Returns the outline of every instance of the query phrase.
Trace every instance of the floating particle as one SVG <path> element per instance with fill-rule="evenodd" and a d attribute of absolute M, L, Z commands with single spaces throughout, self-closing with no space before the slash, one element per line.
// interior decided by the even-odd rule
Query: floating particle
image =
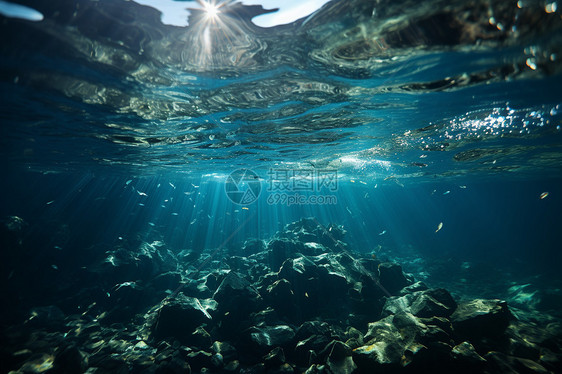
<path fill-rule="evenodd" d="M 127 180 L 125 184 L 128 185 L 133 181 L 131 180 Z"/>
<path fill-rule="evenodd" d="M 527 66 L 533 70 L 536 70 L 537 68 L 537 64 L 536 66 L 535 59 L 533 58 L 527 58 L 526 63 Z"/>
<path fill-rule="evenodd" d="M 368 191 L 367 193 L 365 193 L 364 197 L 365 199 L 369 197 Z"/>
<path fill-rule="evenodd" d="M 174 189 L 176 189 L 176 186 L 170 182 L 169 181 L 169 185 Z"/>
<path fill-rule="evenodd" d="M 388 231 L 384 230 L 377 235 L 381 236 L 387 233 L 387 232 Z"/>
<path fill-rule="evenodd" d="M 438 225 L 436 230 L 435 233 L 439 232 L 442 228 L 443 226 L 443 222 L 440 222 Z"/>
<path fill-rule="evenodd" d="M 155 226 L 155 224 L 151 222 L 148 222 L 149 225 L 153 227 Z"/>
<path fill-rule="evenodd" d="M 249 208 L 247 207 L 242 207 L 243 210 L 249 210 Z M 209 216 L 209 218 L 210 218 L 210 217 Z"/>
<path fill-rule="evenodd" d="M 119 238 L 118 236 L 118 240 L 122 240 L 124 239 L 120 236 Z"/>
<path fill-rule="evenodd" d="M 350 180 L 351 183 L 355 183 L 355 180 L 351 179 Z"/>
<path fill-rule="evenodd" d="M 446 195 L 450 193 L 450 191 L 448 190 L 444 192 L 443 195 Z"/>
<path fill-rule="evenodd" d="M 348 209 L 350 208 L 346 206 L 346 209 L 350 215 L 353 215 L 350 209 Z"/>
<path fill-rule="evenodd" d="M 466 185 L 460 185 L 459 188 L 464 189 L 468 188 L 467 187 Z"/>
<path fill-rule="evenodd" d="M 552 13 L 556 12 L 557 8 L 557 3 L 555 2 L 550 3 L 546 4 L 545 9 L 546 13 Z"/>
<path fill-rule="evenodd" d="M 63 249 L 60 247 L 61 246 L 56 245 L 55 244 L 54 249 L 61 250 Z"/>
<path fill-rule="evenodd" d="M 544 199 L 549 196 L 549 192 L 544 192 L 540 194 L 540 198 L 541 200 Z"/>
<path fill-rule="evenodd" d="M 53 264 L 51 266 L 54 270 L 58 270 L 58 269 L 57 265 Z"/>
<path fill-rule="evenodd" d="M 190 223 L 190 225 L 192 225 L 196 223 L 197 219 L 196 217 L 195 219 L 193 219 Z"/>
<path fill-rule="evenodd" d="M 47 202 L 46 205 L 48 205 L 52 204 L 55 200 L 54 200 Z"/>
<path fill-rule="evenodd" d="M 359 181 L 359 183 L 366 185 L 367 185 L 367 183 L 363 181 Z"/>
<path fill-rule="evenodd" d="M 374 188 L 377 188 L 378 186 L 378 184 L 376 184 L 375 183 Z"/>

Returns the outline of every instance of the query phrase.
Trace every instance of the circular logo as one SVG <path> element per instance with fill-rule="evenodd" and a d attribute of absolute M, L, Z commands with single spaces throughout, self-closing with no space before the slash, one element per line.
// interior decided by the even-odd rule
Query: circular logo
<path fill-rule="evenodd" d="M 230 173 L 225 182 L 225 191 L 229 199 L 235 204 L 244 205 L 250 204 L 256 201 L 261 191 L 261 183 L 258 175 L 251 170 L 247 169 L 239 169 Z"/>

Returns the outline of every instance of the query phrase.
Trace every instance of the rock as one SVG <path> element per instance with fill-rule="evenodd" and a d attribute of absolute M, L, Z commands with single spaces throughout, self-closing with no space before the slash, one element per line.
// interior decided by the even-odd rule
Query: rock
<path fill-rule="evenodd" d="M 187 354 L 187 362 L 191 368 L 192 372 L 200 372 L 202 368 L 210 368 L 214 367 L 213 354 L 205 351 L 194 351 Z"/>
<path fill-rule="evenodd" d="M 326 349 L 329 353 L 328 354 L 326 362 L 326 366 L 331 373 L 346 374 L 350 374 L 358 368 L 352 358 L 352 351 L 350 347 L 344 343 L 340 341 L 334 340 L 328 345 Z"/>
<path fill-rule="evenodd" d="M 389 366 L 399 365 L 404 349 L 404 343 L 399 330 L 392 324 L 393 316 L 389 316 L 381 320 L 369 324 L 367 333 L 364 338 L 368 345 L 357 348 L 353 351 L 353 357 L 358 367 L 362 370 L 379 370 Z"/>
<path fill-rule="evenodd" d="M 182 279 L 180 273 L 176 272 L 168 272 L 160 274 L 151 280 L 151 285 L 158 290 L 176 290 L 179 286 Z"/>
<path fill-rule="evenodd" d="M 382 316 L 386 316 L 398 313 L 402 311 L 410 313 L 418 317 L 426 318 L 435 317 L 449 317 L 458 306 L 450 294 L 445 289 L 429 289 L 431 290 L 418 291 L 411 294 L 407 294 L 403 296 L 395 296 L 387 299 L 382 310 Z"/>
<path fill-rule="evenodd" d="M 400 265 L 395 263 L 390 263 L 380 263 L 378 266 L 378 273 L 379 281 L 382 287 L 391 294 L 395 295 L 403 288 L 407 286 L 410 282 L 406 278 L 404 274 Z"/>
<path fill-rule="evenodd" d="M 269 326 L 251 327 L 248 331 L 251 340 L 257 348 L 261 350 L 265 349 L 269 350 L 273 347 L 279 347 L 288 346 L 292 341 L 295 336 L 295 333 L 293 329 L 286 325 L 278 325 L 276 326 Z"/>
<path fill-rule="evenodd" d="M 273 271 L 277 271 L 280 267 L 287 259 L 295 257 L 299 253 L 300 253 L 305 246 L 300 242 L 296 242 L 292 240 L 283 238 L 284 239 L 274 239 L 268 243 L 269 261 L 269 266 Z"/>
<path fill-rule="evenodd" d="M 216 341 L 212 344 L 211 349 L 214 353 L 222 355 L 225 362 L 230 362 L 237 359 L 238 355 L 236 350 L 234 346 L 227 342 Z"/>
<path fill-rule="evenodd" d="M 250 282 L 245 279 L 238 273 L 231 271 L 226 276 L 221 283 L 212 297 L 219 303 L 218 308 L 221 311 L 230 311 L 231 313 L 242 314 L 247 314 L 251 311 L 256 310 L 258 304 L 261 300 L 259 293 L 251 286 Z"/>
<path fill-rule="evenodd" d="M 82 373 L 86 370 L 88 366 L 88 362 L 87 355 L 83 352 L 78 349 L 75 345 L 72 345 L 67 347 L 58 353 L 55 358 L 54 363 L 54 373 L 66 373 L 70 374 L 75 373 Z"/>
<path fill-rule="evenodd" d="M 284 364 L 285 362 L 285 355 L 283 349 L 280 347 L 276 347 L 270 351 L 263 359 L 265 364 L 267 368 L 278 367 Z"/>
<path fill-rule="evenodd" d="M 186 296 L 181 292 L 172 299 L 165 299 L 155 311 L 156 317 L 152 326 L 152 337 L 156 339 L 161 339 L 169 337 L 175 338 L 181 342 L 188 345 L 192 343 L 192 335 L 201 324 L 212 321 L 209 312 L 213 312 L 216 307 L 216 302 L 210 299 L 204 300 Z"/>
<path fill-rule="evenodd" d="M 29 326 L 34 328 L 38 328 L 45 329 L 49 331 L 59 331 L 63 328 L 64 324 L 65 315 L 60 308 L 53 305 L 48 306 L 32 308 L 29 314 L 29 317 L 25 323 Z"/>
<path fill-rule="evenodd" d="M 268 287 L 266 296 L 268 304 L 270 305 L 278 312 L 279 316 L 284 317 L 293 322 L 300 314 L 300 309 L 298 304 L 296 301 L 296 297 L 292 289 L 290 282 L 285 279 L 281 279 L 276 281 Z"/>
<path fill-rule="evenodd" d="M 465 341 L 453 347 L 451 354 L 453 362 L 455 368 L 461 369 L 465 372 L 481 372 L 486 362 L 486 360 L 478 354 L 472 344 L 467 341 Z"/>
<path fill-rule="evenodd" d="M 227 274 L 217 289 L 213 297 L 218 303 L 217 313 L 220 317 L 220 331 L 227 337 L 237 337 L 240 331 L 250 326 L 250 314 L 260 309 L 262 300 L 259 294 L 251 284 L 239 274 L 232 271 Z"/>
<path fill-rule="evenodd" d="M 488 363 L 487 367 L 489 372 L 504 374 L 520 373 L 518 374 L 548 374 L 550 372 L 537 362 L 522 358 L 510 356 L 500 352 L 494 351 L 490 351 L 483 357 Z"/>
<path fill-rule="evenodd" d="M 470 341 L 477 340 L 488 337 L 497 337 L 505 332 L 512 317 L 505 301 L 495 300 L 476 299 L 471 301 L 459 304 L 458 308 L 451 316 L 451 320 L 455 335 L 459 337 Z"/>

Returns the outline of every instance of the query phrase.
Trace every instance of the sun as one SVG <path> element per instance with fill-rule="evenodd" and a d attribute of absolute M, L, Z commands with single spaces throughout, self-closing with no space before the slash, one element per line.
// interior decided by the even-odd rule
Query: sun
<path fill-rule="evenodd" d="M 203 1 L 202 4 L 206 13 L 207 17 L 213 19 L 217 17 L 219 12 L 218 6 L 217 6 L 214 4 L 209 2 Z"/>

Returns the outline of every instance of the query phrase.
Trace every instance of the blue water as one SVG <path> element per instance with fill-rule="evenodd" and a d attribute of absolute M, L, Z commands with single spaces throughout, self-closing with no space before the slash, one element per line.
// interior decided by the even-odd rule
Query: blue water
<path fill-rule="evenodd" d="M 490 5 L 493 21 L 480 3 L 427 1 L 423 6 L 407 2 L 331 1 L 307 21 L 266 29 L 251 24 L 251 15 L 261 10 L 234 4 L 208 32 L 196 11 L 187 28 L 163 25 L 156 10 L 127 1 L 20 1 L 44 14 L 44 21 L 32 21 L 0 16 L 0 155 L 1 159 L 0 218 L 5 226 L 13 216 L 23 220 L 24 254 L 17 248 L 2 247 L 4 286 L 27 291 L 18 298 L 21 308 L 50 304 L 55 296 L 33 292 L 33 273 L 43 282 L 63 282 L 78 269 L 91 267 L 98 255 L 117 247 L 132 248 L 159 240 L 175 253 L 226 248 L 233 255 L 245 256 L 243 244 L 253 238 L 267 241 L 291 222 L 313 216 L 321 225 L 339 224 L 347 231 L 345 239 L 352 251 L 378 259 L 401 262 L 404 270 L 433 285 L 449 288 L 456 297 L 507 297 L 509 286 L 528 283 L 561 298 L 562 229 L 562 68 L 562 24 L 559 11 L 546 12 L 543 3 Z M 236 187 L 243 193 L 259 186 L 258 195 L 242 203 L 234 199 L 228 177 L 241 168 L 257 176 Z M 331 175 L 333 184 L 320 186 L 320 171 Z"/>

